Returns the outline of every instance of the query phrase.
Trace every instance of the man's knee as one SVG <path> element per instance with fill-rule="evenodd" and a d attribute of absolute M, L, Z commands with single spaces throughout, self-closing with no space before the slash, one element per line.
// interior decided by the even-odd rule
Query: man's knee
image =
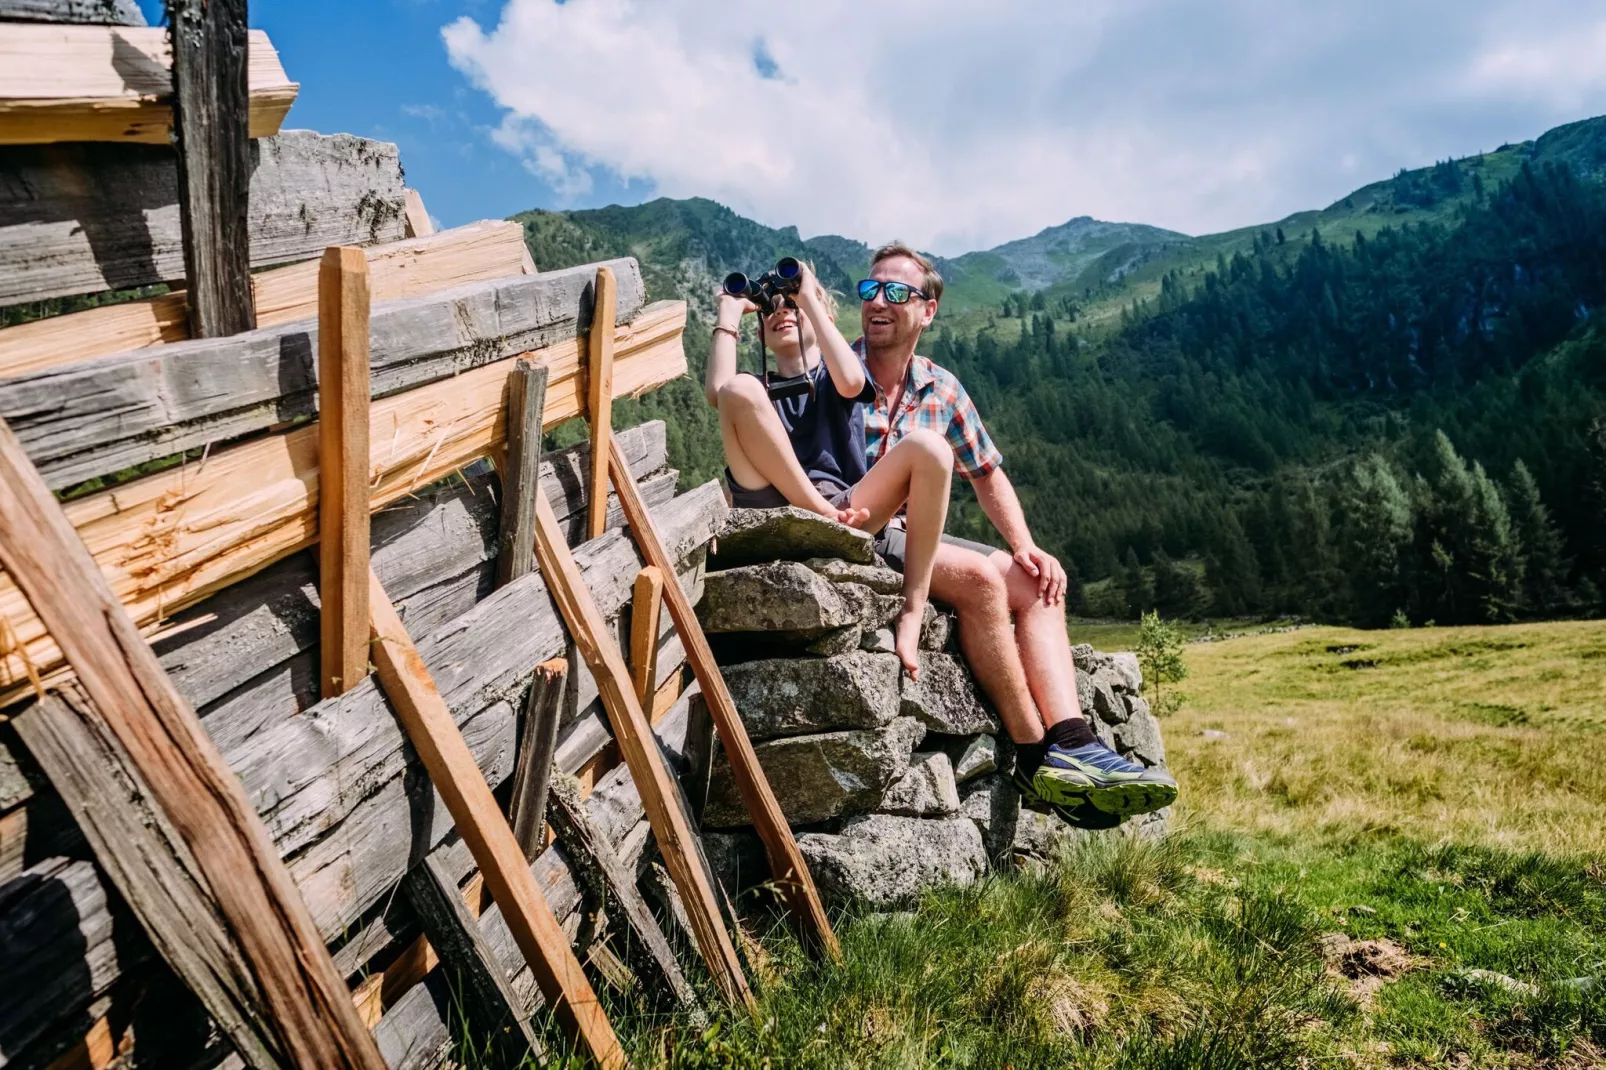
<path fill-rule="evenodd" d="M 767 406 L 769 402 L 766 390 L 759 379 L 751 375 L 738 374 L 733 376 L 720 387 L 717 397 L 719 410 L 724 411 L 730 408 L 750 409 L 762 405 Z"/>
<path fill-rule="evenodd" d="M 941 544 L 934 569 L 934 589 L 940 583 L 945 597 L 960 613 L 975 612 L 1008 612 L 1008 590 L 1004 579 L 983 555 L 965 548 Z"/>
<path fill-rule="evenodd" d="M 1032 575 L 1009 555 L 999 551 L 992 555 L 990 561 L 1006 592 L 1010 611 L 1015 614 L 1044 612 L 1055 613 L 1063 617 L 1065 612 L 1063 602 L 1046 605 L 1042 602 L 1040 578 Z"/>

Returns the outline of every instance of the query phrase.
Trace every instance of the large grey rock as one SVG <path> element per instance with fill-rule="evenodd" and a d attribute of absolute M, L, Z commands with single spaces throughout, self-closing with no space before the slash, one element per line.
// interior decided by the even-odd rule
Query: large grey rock
<path fill-rule="evenodd" d="M 823 633 L 805 643 L 803 647 L 804 652 L 820 657 L 831 657 L 859 650 L 861 646 L 863 631 L 862 627 L 856 625 Z"/>
<path fill-rule="evenodd" d="M 873 631 L 866 631 L 862 633 L 860 648 L 868 652 L 895 654 L 895 637 L 893 631 L 889 628 L 881 628 Z"/>
<path fill-rule="evenodd" d="M 960 660 L 950 655 L 936 652 L 922 652 L 919 657 L 920 671 L 918 681 L 912 681 L 906 676 L 902 678 L 902 710 L 905 715 L 915 717 L 933 731 L 954 735 L 995 734 L 999 731 L 998 721 L 982 703 L 967 668 Z"/>
<path fill-rule="evenodd" d="M 1108 655 L 1108 668 L 1117 681 L 1117 689 L 1132 694 L 1140 694 L 1142 685 L 1142 675 L 1137 655 L 1129 652 L 1118 652 Z"/>
<path fill-rule="evenodd" d="M 766 880 L 770 875 L 767 856 L 761 841 L 754 832 L 743 830 L 725 832 L 710 830 L 702 833 L 704 852 L 713 873 L 727 891 L 733 896 Z"/>
<path fill-rule="evenodd" d="M 954 615 L 937 610 L 928 602 L 922 625 L 920 647 L 925 650 L 936 651 L 948 651 L 956 647 L 955 637 L 957 630 Z"/>
<path fill-rule="evenodd" d="M 1128 711 L 1122 696 L 1115 690 L 1122 683 L 1110 666 L 1104 665 L 1088 676 L 1089 684 L 1092 694 L 1092 710 L 1084 709 L 1084 716 L 1096 716 L 1112 724 L 1122 723 L 1128 718 Z"/>
<path fill-rule="evenodd" d="M 949 816 L 959 812 L 960 802 L 952 766 L 948 756 L 941 751 L 915 752 L 905 773 L 888 788 L 878 808 L 878 812 L 924 817 Z"/>
<path fill-rule="evenodd" d="M 879 731 L 852 730 L 776 739 L 756 744 L 754 749 L 782 811 L 792 825 L 814 824 L 839 816 L 867 811 L 879 804 L 886 788 L 906 770 L 913 748 L 924 735 L 924 727 L 912 718 L 899 717 Z M 721 752 L 715 761 L 703 817 L 705 828 L 731 828 L 751 823 L 733 783 L 727 759 Z"/>
<path fill-rule="evenodd" d="M 716 552 L 711 559 L 711 567 L 722 568 L 779 560 L 800 562 L 815 558 L 836 558 L 853 564 L 874 565 L 873 538 L 869 533 L 848 527 L 797 507 L 789 506 L 783 508 L 758 510 L 736 509 L 731 511 L 724 526 L 716 538 Z"/>
<path fill-rule="evenodd" d="M 1000 867 L 1014 844 L 1021 811 L 1019 793 L 1006 776 L 994 774 L 962 784 L 959 791 L 961 815 L 975 823 L 982 836 L 988 857 L 995 867 Z"/>
<path fill-rule="evenodd" d="M 799 836 L 797 843 L 823 895 L 832 903 L 863 902 L 882 907 L 894 907 L 911 902 L 927 889 L 946 884 L 968 885 L 984 875 L 987 865 L 985 846 L 975 822 L 963 817 L 928 819 L 873 813 L 846 821 L 840 834 L 810 833 Z"/>
<path fill-rule="evenodd" d="M 804 562 L 808 567 L 834 582 L 851 582 L 867 587 L 881 595 L 898 595 L 902 593 L 903 578 L 899 573 L 891 569 L 872 564 L 858 564 L 835 558 L 812 558 Z"/>
<path fill-rule="evenodd" d="M 1147 766 L 1163 766 L 1165 762 L 1165 753 L 1158 722 L 1146 709 L 1140 712 L 1135 711 L 1126 722 L 1113 726 L 1114 747 L 1121 755 L 1142 761 Z"/>
<path fill-rule="evenodd" d="M 901 667 L 895 655 L 855 652 L 827 658 L 775 658 L 724 667 L 722 675 L 752 739 L 757 740 L 848 729 L 880 729 L 900 713 L 899 678 Z"/>
<path fill-rule="evenodd" d="M 773 562 L 706 574 L 698 615 L 705 631 L 711 634 L 761 632 L 794 639 L 801 644 L 819 639 L 826 634 L 852 628 L 879 628 L 894 617 L 901 603 L 897 597 L 880 595 L 860 584 L 831 582 L 798 562 Z"/>
<path fill-rule="evenodd" d="M 989 735 L 978 735 L 973 737 L 961 737 L 946 744 L 944 749 L 952 761 L 956 782 L 961 783 L 999 770 L 999 746 L 996 737 Z"/>

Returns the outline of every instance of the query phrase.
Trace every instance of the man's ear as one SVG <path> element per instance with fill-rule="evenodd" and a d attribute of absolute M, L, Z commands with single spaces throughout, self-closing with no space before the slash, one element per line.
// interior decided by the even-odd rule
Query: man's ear
<path fill-rule="evenodd" d="M 937 300 L 928 299 L 925 303 L 926 309 L 922 323 L 922 328 L 929 327 L 937 312 L 939 304 Z"/>

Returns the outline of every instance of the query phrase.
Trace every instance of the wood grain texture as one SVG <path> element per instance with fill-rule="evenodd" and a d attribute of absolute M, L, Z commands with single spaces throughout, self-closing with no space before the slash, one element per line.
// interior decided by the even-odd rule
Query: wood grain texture
<path fill-rule="evenodd" d="M 525 711 L 523 731 L 510 795 L 509 814 L 515 837 L 527 859 L 533 859 L 545 845 L 546 805 L 558 735 L 562 699 L 568 672 L 568 661 L 560 658 L 548 660 L 537 666 Z"/>
<path fill-rule="evenodd" d="M 612 422 L 613 373 L 615 340 L 612 332 L 591 330 L 588 335 L 587 411 L 592 468 L 592 495 L 588 521 L 588 538 L 598 537 L 604 529 L 607 480 L 607 444 L 611 436 Z M 614 274 L 608 266 L 601 266 L 596 271 L 593 322 L 607 322 L 617 305 L 617 286 Z"/>
<path fill-rule="evenodd" d="M 373 616 L 374 659 L 378 677 L 416 751 L 434 783 L 512 931 L 546 999 L 568 1036 L 604 1068 L 629 1066 L 626 1057 L 559 924 L 555 918 L 452 715 L 378 580 L 372 579 L 370 597 Z"/>
<path fill-rule="evenodd" d="M 637 574 L 633 587 L 631 620 L 630 659 L 632 678 L 638 700 L 644 709 L 652 714 L 657 690 L 656 666 L 664 582 L 664 573 L 656 566 L 648 565 Z"/>
<path fill-rule="evenodd" d="M 765 847 L 779 893 L 806 943 L 833 959 L 840 959 L 840 946 L 831 927 L 811 875 L 754 752 L 744 724 L 734 704 L 689 600 L 676 584 L 670 584 L 666 592 L 668 610 L 709 709 L 740 796 Z M 640 501 L 624 452 L 613 448 L 609 467 L 633 536 L 647 561 L 664 569 L 671 561 L 644 503 Z"/>
<path fill-rule="evenodd" d="M 190 338 L 186 292 L 180 290 L 152 298 L 103 306 L 0 329 L 0 378 L 23 376 L 85 360 Z M 371 292 L 374 302 L 424 296 L 467 284 L 520 274 L 524 246 L 520 225 L 507 221 L 483 221 L 420 238 L 367 247 Z M 316 317 L 318 260 L 258 272 L 250 277 L 258 329 Z"/>
<path fill-rule="evenodd" d="M 546 366 L 519 358 L 508 378 L 508 408 L 507 445 L 504 455 L 502 487 L 502 511 L 497 562 L 498 582 L 505 583 L 523 576 L 533 567 L 535 534 L 534 501 L 539 492 L 540 459 L 543 429 L 543 415 L 549 371 Z M 594 511 L 588 504 L 587 517 Z"/>
<path fill-rule="evenodd" d="M 282 1065 L 282 1055 L 263 995 L 233 939 L 195 862 L 165 815 L 153 806 L 143 777 L 83 694 L 75 686 L 35 704 L 14 720 L 17 732 L 50 779 L 88 839 L 97 860 L 135 914 L 153 945 L 203 1004 L 249 1066 L 266 1069 Z"/>
<path fill-rule="evenodd" d="M 133 142 L 164 145 L 170 141 L 174 84 L 171 43 L 165 29 L 121 26 L 0 23 L 0 144 L 71 142 Z M 300 87 L 289 80 L 267 35 L 261 30 L 249 32 L 249 136 L 259 138 L 276 135 Z"/>
<path fill-rule="evenodd" d="M 80 363 L 10 380 L 0 395 L 0 409 L 54 488 L 208 445 L 214 450 L 235 438 L 316 415 L 317 323 L 315 318 L 231 337 L 166 346 Z M 516 276 L 379 306 L 371 317 L 371 377 L 374 396 L 385 397 L 461 374 L 500 360 L 566 343 L 575 347 L 591 316 L 590 268 L 531 278 Z M 317 266 L 307 278 L 316 314 Z M 632 296 L 641 293 L 638 273 Z"/>
<path fill-rule="evenodd" d="M 10 430 L 0 421 L 0 562 L 55 636 L 89 698 L 143 776 L 157 807 L 173 824 L 200 870 L 262 991 L 275 1029 L 276 1048 L 284 1060 L 310 1066 L 375 1068 L 383 1066 L 377 1048 L 357 1017 L 322 939 L 243 788 L 164 673 Z"/>
<path fill-rule="evenodd" d="M 172 136 L 177 152 L 179 201 L 191 337 L 223 337 L 255 327 L 249 272 L 248 192 L 250 182 L 248 57 L 246 0 L 167 0 L 168 32 L 172 56 Z"/>
<path fill-rule="evenodd" d="M 46 146 L 0 146 L 0 304 L 148 285 L 184 277 L 176 162 L 167 145 L 79 144 Z M 253 142 L 249 214 L 251 264 L 261 268 L 316 257 L 327 245 L 380 243 L 403 238 L 403 184 L 396 146 L 343 134 L 325 136 L 307 131 L 288 131 Z"/>
<path fill-rule="evenodd" d="M 640 791 L 660 850 L 692 917 L 697 946 L 721 994 L 731 1002 L 757 1007 L 703 871 L 693 862 L 694 836 L 674 784 L 652 736 L 652 728 L 631 686 L 629 672 L 620 654 L 544 499 L 537 499 L 537 550 L 542 574 L 572 636 L 575 646 L 592 671 L 612 722 L 615 740 Z M 620 487 L 622 496 L 635 488 Z"/>
<path fill-rule="evenodd" d="M 487 1051 L 489 1066 L 518 1070 L 533 1055 L 539 1063 L 546 1053 L 530 1026 L 528 1016 L 499 961 L 479 931 L 477 911 L 471 910 L 436 852 L 430 854 L 406 878 L 407 893 L 427 937 L 445 970 L 455 979 L 463 1017 Z"/>
<path fill-rule="evenodd" d="M 404 191 L 405 201 L 405 214 L 406 236 L 410 238 L 428 236 L 434 233 L 435 229 L 418 191 L 409 188 Z"/>
<path fill-rule="evenodd" d="M 322 697 L 333 697 L 351 689 L 368 672 L 370 541 L 368 480 L 370 393 L 368 268 L 362 249 L 334 246 L 325 252 L 320 270 L 319 359 L 319 579 L 321 631 L 319 676 Z"/>
<path fill-rule="evenodd" d="M 143 27 L 148 24 L 135 0 L 0 0 L 0 19 L 8 20 L 97 24 Z"/>
<path fill-rule="evenodd" d="M 204 464 L 181 467 L 72 502 L 65 510 L 131 616 L 145 626 L 306 546 L 316 539 L 318 428 L 314 425 L 211 453 Z M 430 386 L 375 402 L 370 412 L 369 508 L 383 506 L 504 446 L 506 362 L 496 362 Z M 620 357 L 614 387 L 622 394 L 636 394 L 683 375 L 686 365 L 680 338 L 686 308 L 678 303 L 651 307 L 619 331 Z M 578 414 L 579 345 L 572 340 L 529 355 L 551 370 L 544 417 L 549 427 Z M 59 664 L 58 651 L 11 581 L 0 581 L 0 607 L 41 672 Z M 0 704 L 23 693 L 27 677 L 22 658 L 13 654 L 0 664 Z"/>

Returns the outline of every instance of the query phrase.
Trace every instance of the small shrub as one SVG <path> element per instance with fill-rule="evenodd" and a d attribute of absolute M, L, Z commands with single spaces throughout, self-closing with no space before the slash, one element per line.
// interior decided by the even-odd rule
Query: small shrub
<path fill-rule="evenodd" d="M 1156 716 L 1167 716 L 1180 708 L 1186 696 L 1177 691 L 1166 692 L 1165 685 L 1179 682 L 1188 676 L 1188 668 L 1183 657 L 1184 640 L 1181 631 L 1160 617 L 1157 611 L 1150 611 L 1142 615 L 1136 651 L 1144 677 L 1151 689 L 1151 709 Z"/>

